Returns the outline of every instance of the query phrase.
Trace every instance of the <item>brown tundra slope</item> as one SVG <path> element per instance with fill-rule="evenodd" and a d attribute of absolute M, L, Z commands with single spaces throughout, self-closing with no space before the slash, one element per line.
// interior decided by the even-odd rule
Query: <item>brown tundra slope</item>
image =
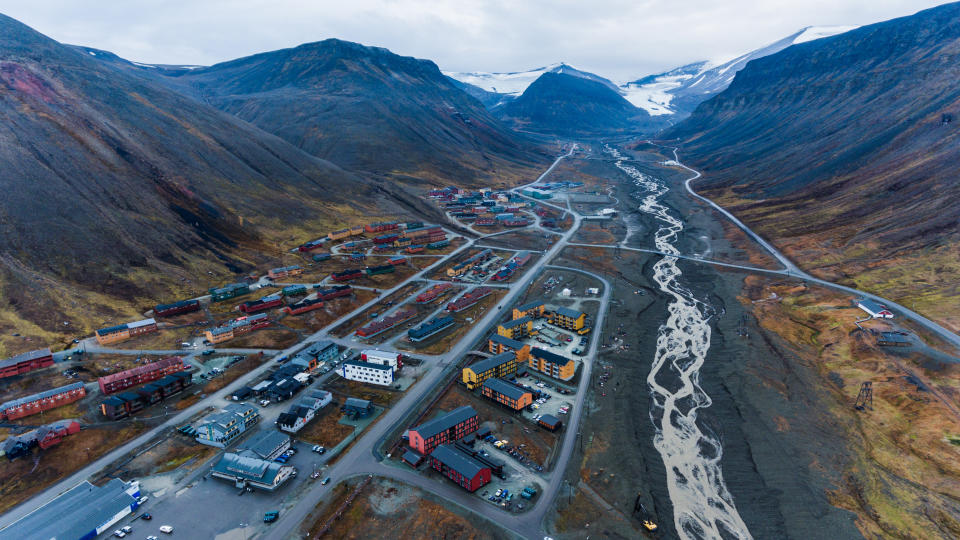
<path fill-rule="evenodd" d="M 960 247 L 960 209 L 957 164 L 960 160 L 960 5 L 948 4 L 910 16 L 860 28 L 837 36 L 789 47 L 782 52 L 750 62 L 726 91 L 699 106 L 689 119 L 664 135 L 680 139 L 681 155 L 706 174 L 694 188 L 724 205 L 774 243 L 792 259 L 815 275 L 883 295 L 930 316 L 955 331 L 960 331 Z"/>

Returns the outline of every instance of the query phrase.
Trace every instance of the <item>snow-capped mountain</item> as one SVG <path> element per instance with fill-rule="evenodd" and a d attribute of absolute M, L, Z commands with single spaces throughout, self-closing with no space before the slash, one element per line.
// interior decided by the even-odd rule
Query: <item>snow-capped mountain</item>
<path fill-rule="evenodd" d="M 680 67 L 664 73 L 649 76 L 621 85 L 621 93 L 633 104 L 648 111 L 651 115 L 688 114 L 700 103 L 727 88 L 735 76 L 749 61 L 776 53 L 792 45 L 806 42 L 843 33 L 858 27 L 856 26 L 810 26 L 792 35 L 718 65 L 707 62 L 699 62 Z"/>
<path fill-rule="evenodd" d="M 443 71 L 445 75 L 456 80 L 479 88 L 489 92 L 503 95 L 509 99 L 518 97 L 526 90 L 528 86 L 545 73 L 556 73 L 569 75 L 590 80 L 603 84 L 620 93 L 619 87 L 609 80 L 598 75 L 580 70 L 561 62 L 547 66 L 525 71 L 502 73 L 472 72 L 461 72 Z"/>

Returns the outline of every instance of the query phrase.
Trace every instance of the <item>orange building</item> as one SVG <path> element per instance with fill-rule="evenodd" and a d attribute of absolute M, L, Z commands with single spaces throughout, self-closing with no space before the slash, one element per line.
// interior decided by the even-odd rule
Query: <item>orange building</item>
<path fill-rule="evenodd" d="M 519 411 L 533 403 L 533 396 L 531 391 L 525 389 L 498 378 L 493 378 L 484 381 L 481 389 L 482 395 L 507 407 L 515 411 Z"/>
<path fill-rule="evenodd" d="M 575 373 L 576 366 L 573 360 L 543 349 L 533 347 L 530 351 L 528 364 L 530 368 L 550 376 L 554 378 L 566 381 L 572 379 Z"/>

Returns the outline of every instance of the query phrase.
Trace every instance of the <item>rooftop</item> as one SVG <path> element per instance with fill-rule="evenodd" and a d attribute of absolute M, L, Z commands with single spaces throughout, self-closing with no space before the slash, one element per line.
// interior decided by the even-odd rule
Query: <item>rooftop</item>
<path fill-rule="evenodd" d="M 267 484 L 272 484 L 277 475 L 284 466 L 279 463 L 251 457 L 242 456 L 235 453 L 225 453 L 213 468 L 213 471 L 226 475 L 234 476 Z"/>
<path fill-rule="evenodd" d="M 265 458 L 271 454 L 278 448 L 288 443 L 291 438 L 284 433 L 270 429 L 266 429 L 260 431 L 244 443 L 239 447 L 243 450 L 251 452 L 261 458 Z"/>
<path fill-rule="evenodd" d="M 530 393 L 529 391 L 503 380 L 498 378 L 491 378 L 484 381 L 483 386 L 514 400 L 518 400 L 522 398 L 524 394 Z"/>
<path fill-rule="evenodd" d="M 358 360 L 350 360 L 342 363 L 345 365 L 349 365 L 379 370 L 382 371 L 392 371 L 393 368 L 391 366 L 360 361 Z"/>
<path fill-rule="evenodd" d="M 521 349 L 525 343 L 515 340 L 497 334 L 493 334 L 489 339 L 494 342 L 503 345 L 512 349 L 517 350 Z"/>
<path fill-rule="evenodd" d="M 99 487 L 85 481 L 15 522 L 3 531 L 3 538 L 41 538 L 45 539 L 62 538 L 83 538 L 134 502 L 134 496 L 127 491 L 139 492 L 139 485 L 135 482 L 128 483 L 116 478 Z"/>
<path fill-rule="evenodd" d="M 523 324 L 530 322 L 531 318 L 527 316 L 512 320 L 500 324 L 505 328 L 511 328 Z"/>
<path fill-rule="evenodd" d="M 559 307 L 556 309 L 556 313 L 565 317 L 576 319 L 585 314 L 579 311 L 564 307 Z"/>
<path fill-rule="evenodd" d="M 443 464 L 467 478 L 472 479 L 486 467 L 475 459 L 461 452 L 451 445 L 440 445 L 433 449 L 431 453 L 431 457 L 438 460 Z"/>
<path fill-rule="evenodd" d="M 515 308 L 521 311 L 525 311 L 542 306 L 545 304 L 543 300 L 538 300 L 536 301 L 532 301 Z"/>
<path fill-rule="evenodd" d="M 531 349 L 531 355 L 536 358 L 545 360 L 552 363 L 564 365 L 571 361 L 571 359 L 544 349 L 535 347 Z"/>
<path fill-rule="evenodd" d="M 516 355 L 512 352 L 505 352 L 480 361 L 468 366 L 466 366 L 475 373 L 482 373 L 514 360 Z"/>
<path fill-rule="evenodd" d="M 428 421 L 413 429 L 424 439 L 428 439 L 444 431 L 473 417 L 478 415 L 476 411 L 470 406 L 466 405 L 453 410 L 444 415 Z"/>

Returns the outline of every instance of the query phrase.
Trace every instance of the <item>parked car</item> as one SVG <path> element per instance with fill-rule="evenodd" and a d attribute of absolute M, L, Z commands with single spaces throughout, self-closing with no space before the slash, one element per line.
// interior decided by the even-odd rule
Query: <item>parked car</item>
<path fill-rule="evenodd" d="M 331 479 L 330 477 L 326 477 L 321 483 L 323 485 L 325 485 L 329 483 Z"/>
<path fill-rule="evenodd" d="M 147 496 L 143 496 L 138 499 L 138 505 L 142 505 L 146 503 L 149 499 L 149 497 Z"/>
<path fill-rule="evenodd" d="M 120 538 L 122 538 L 126 536 L 126 533 L 119 529 L 114 531 L 113 536 Z"/>
<path fill-rule="evenodd" d="M 160 532 L 162 532 L 166 534 L 172 534 L 172 533 L 174 529 L 172 526 L 168 525 L 164 525 L 159 528 Z"/>
<path fill-rule="evenodd" d="M 264 514 L 263 523 L 271 523 L 277 521 L 279 515 L 279 511 L 269 511 Z"/>
<path fill-rule="evenodd" d="M 146 520 L 152 520 L 152 515 L 148 513 L 144 513 L 143 515 L 142 513 L 141 519 Z"/>

